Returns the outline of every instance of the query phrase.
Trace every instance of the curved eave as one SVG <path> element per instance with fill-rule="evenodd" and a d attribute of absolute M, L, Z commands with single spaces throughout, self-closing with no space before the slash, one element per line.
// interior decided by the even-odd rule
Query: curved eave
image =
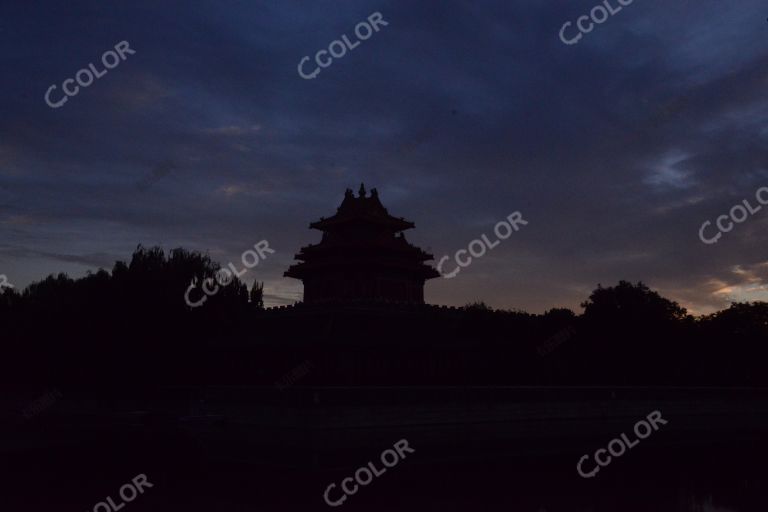
<path fill-rule="evenodd" d="M 332 269 L 335 270 L 339 268 L 343 269 L 347 269 L 351 266 L 349 262 L 337 263 L 328 263 L 314 264 L 302 262 L 291 266 L 284 272 L 283 276 L 303 280 L 310 275 L 317 273 L 322 273 Z M 422 264 L 418 266 L 409 266 L 378 264 L 379 265 L 399 270 L 403 272 L 412 274 L 425 280 L 439 277 L 440 273 L 435 269 L 428 265 Z M 359 262 L 360 267 L 368 267 L 370 263 L 364 262 Z M 352 265 L 357 265 L 357 262 Z"/>
<path fill-rule="evenodd" d="M 310 223 L 310 229 L 316 229 L 322 231 L 327 231 L 341 226 L 353 224 L 371 224 L 386 227 L 397 232 L 415 228 L 415 224 L 412 222 L 391 217 L 389 218 L 363 217 L 338 218 L 335 216 L 330 218 Z"/>

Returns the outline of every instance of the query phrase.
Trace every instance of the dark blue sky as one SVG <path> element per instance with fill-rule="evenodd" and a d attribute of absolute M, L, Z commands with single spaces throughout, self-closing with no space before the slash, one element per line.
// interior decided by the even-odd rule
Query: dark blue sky
<path fill-rule="evenodd" d="M 268 304 L 288 303 L 300 297 L 301 283 L 281 276 L 300 246 L 320 240 L 307 223 L 334 213 L 347 187 L 376 186 L 388 211 L 416 222 L 407 239 L 439 256 L 455 253 L 516 210 L 530 223 L 453 279 L 434 279 L 425 288 L 428 302 L 459 305 L 481 299 L 494 306 L 539 312 L 554 306 L 577 307 L 597 284 L 639 279 L 698 313 L 726 306 L 729 299 L 768 298 L 768 207 L 708 246 L 699 240 L 698 229 L 768 184 L 768 128 L 768 10 L 763 2 L 636 0 L 570 47 L 560 42 L 559 28 L 598 5 L 598 1 L 405 2 L 332 1 L 310 2 L 6 2 L 0 10 L 2 77 L 0 88 L 0 269 L 18 289 L 55 271 L 77 276 L 130 256 L 137 244 L 198 249 L 225 265 L 261 239 L 277 251 L 244 278 L 265 280 Z M 345 33 L 354 41 L 354 26 L 378 11 L 389 24 L 310 81 L 299 77 L 296 65 Z M 43 98 L 47 89 L 74 75 L 121 41 L 137 52 L 55 110 Z M 144 190 L 136 184 L 173 163 Z"/>

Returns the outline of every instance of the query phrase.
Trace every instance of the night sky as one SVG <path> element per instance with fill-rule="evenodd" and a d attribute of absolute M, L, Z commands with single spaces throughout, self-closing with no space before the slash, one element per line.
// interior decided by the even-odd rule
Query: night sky
<path fill-rule="evenodd" d="M 570 46 L 559 40 L 560 27 L 599 5 L 598 0 L 413 2 L 321 1 L 5 2 L 0 10 L 0 106 L 0 272 L 19 289 L 52 273 L 65 272 L 74 278 L 129 258 L 137 245 L 199 249 L 225 265 L 263 239 L 277 252 L 243 277 L 265 281 L 266 305 L 289 304 L 301 298 L 301 282 L 281 276 L 300 247 L 321 239 L 307 224 L 334 213 L 346 188 L 376 187 L 390 213 L 416 222 L 406 238 L 440 258 L 465 247 L 516 210 L 529 224 L 451 279 L 435 278 L 426 285 L 427 302 L 459 306 L 480 299 L 492 306 L 539 312 L 554 307 L 578 308 L 596 285 L 640 280 L 698 314 L 725 308 L 730 300 L 768 300 L 768 206 L 709 246 L 698 239 L 701 224 L 727 212 L 768 184 L 768 26 L 766 2 L 636 0 Z M 355 42 L 354 27 L 377 11 L 388 24 L 309 81 L 298 76 L 297 64 L 308 55 L 307 72 L 315 70 L 314 55 L 344 34 Z M 135 52 L 55 110 L 43 98 L 50 85 L 57 85 L 54 100 L 62 99 L 61 83 L 92 63 L 102 70 L 101 55 L 125 40 Z"/>

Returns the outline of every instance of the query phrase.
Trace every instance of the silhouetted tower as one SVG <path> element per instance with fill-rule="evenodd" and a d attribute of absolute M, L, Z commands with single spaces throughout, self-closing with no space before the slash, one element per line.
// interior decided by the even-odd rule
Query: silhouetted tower
<path fill-rule="evenodd" d="M 435 259 L 432 255 L 407 242 L 402 231 L 416 227 L 413 223 L 390 215 L 379 200 L 377 190 L 372 188 L 370 196 L 366 196 L 365 186 L 361 184 L 358 196 L 354 196 L 351 190 L 347 188 L 344 198 L 335 215 L 310 224 L 310 228 L 320 230 L 324 233 L 319 244 L 302 247 L 295 258 L 301 262 L 291 266 L 283 275 L 302 280 L 304 285 L 304 303 L 316 303 L 331 300 L 382 300 L 411 303 L 424 303 L 423 289 L 425 281 L 439 276 L 438 272 L 424 262 Z"/>

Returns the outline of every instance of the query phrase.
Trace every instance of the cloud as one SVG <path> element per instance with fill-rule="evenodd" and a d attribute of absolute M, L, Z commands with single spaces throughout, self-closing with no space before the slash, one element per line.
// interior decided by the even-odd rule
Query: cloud
<path fill-rule="evenodd" d="M 206 133 L 225 136 L 240 136 L 247 135 L 259 132 L 261 129 L 261 125 L 241 126 L 229 125 L 231 126 L 225 126 L 214 128 L 210 128 L 203 130 Z"/>
<path fill-rule="evenodd" d="M 141 1 L 99 10 L 99 23 L 94 25 L 91 3 L 75 0 L 64 9 L 53 2 L 8 9 L 6 19 L 0 127 L 0 213 L 5 247 L 33 248 L 50 260 L 32 267 L 22 252 L 3 252 L 9 265 L 27 269 L 18 275 L 58 271 L 57 262 L 105 265 L 104 257 L 126 259 L 138 243 L 195 249 L 222 248 L 222 258 L 235 258 L 256 240 L 267 239 L 281 252 L 253 277 L 270 283 L 275 300 L 296 298 L 301 284 L 281 276 L 299 247 L 320 239 L 306 224 L 335 211 L 346 187 L 376 186 L 389 212 L 417 222 L 408 239 L 441 255 L 465 246 L 513 211 L 521 211 L 531 225 L 454 280 L 427 284 L 427 300 L 455 305 L 481 298 L 493 306 L 541 311 L 555 305 L 576 308 L 594 286 L 624 279 L 644 281 L 695 310 L 706 311 L 761 291 L 767 236 L 765 215 L 755 216 L 713 248 L 698 241 L 698 228 L 768 183 L 765 118 L 768 113 L 768 49 L 758 42 L 765 30 L 762 2 L 745 0 L 729 11 L 713 0 L 674 4 L 660 0 L 637 2 L 571 48 L 557 38 L 559 26 L 583 13 L 584 8 L 569 2 L 446 2 L 436 6 L 409 2 L 321 1 L 307 5 L 252 3 L 225 10 L 215 1 L 155 3 Z M 46 107 L 42 97 L 49 84 L 61 82 L 123 38 L 138 52 L 57 111 Z M 326 47 L 376 10 L 391 24 L 308 82 L 295 69 L 300 59 Z M 179 167 L 141 193 L 134 185 L 164 160 Z M 733 270 L 736 266 L 761 278 L 751 282 Z"/>

